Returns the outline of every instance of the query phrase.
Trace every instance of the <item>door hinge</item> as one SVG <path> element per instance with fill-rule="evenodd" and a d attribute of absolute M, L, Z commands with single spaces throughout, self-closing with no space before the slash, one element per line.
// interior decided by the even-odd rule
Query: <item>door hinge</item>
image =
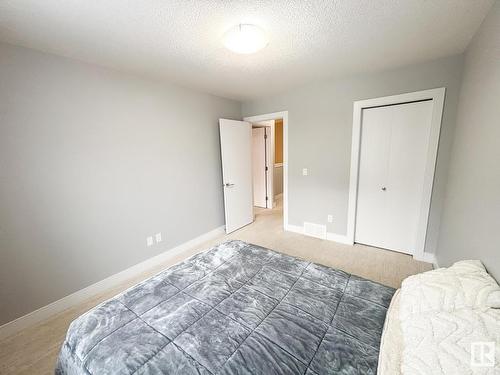
<path fill-rule="evenodd" d="M 268 171 L 268 167 L 266 165 L 265 170 L 266 171 Z"/>
<path fill-rule="evenodd" d="M 268 137 L 266 133 L 264 136 L 264 139 L 267 139 Z"/>
<path fill-rule="evenodd" d="M 266 195 L 265 200 L 267 201 L 269 199 Z"/>

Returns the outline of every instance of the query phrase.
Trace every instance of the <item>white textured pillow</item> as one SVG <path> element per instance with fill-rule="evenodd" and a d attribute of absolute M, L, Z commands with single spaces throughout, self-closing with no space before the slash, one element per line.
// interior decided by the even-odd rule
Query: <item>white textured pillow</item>
<path fill-rule="evenodd" d="M 402 323 L 402 329 L 405 343 L 402 358 L 401 370 L 404 375 L 436 375 L 451 374 L 455 375 L 468 374 L 486 374 L 491 375 L 498 374 L 500 370 L 500 363 L 498 359 L 494 367 L 471 367 L 471 344 L 479 342 L 495 342 L 495 358 L 500 358 L 500 310 L 484 308 L 480 309 L 467 309 L 450 312 L 433 312 L 420 315 L 416 315 Z"/>
<path fill-rule="evenodd" d="M 432 311 L 451 311 L 464 308 L 479 308 L 483 307 L 500 308 L 500 287 L 492 277 L 488 274 L 480 261 L 476 260 L 459 261 L 449 268 L 442 268 L 409 277 L 403 281 L 401 291 L 401 305 L 400 316 L 402 320 L 412 315 Z"/>

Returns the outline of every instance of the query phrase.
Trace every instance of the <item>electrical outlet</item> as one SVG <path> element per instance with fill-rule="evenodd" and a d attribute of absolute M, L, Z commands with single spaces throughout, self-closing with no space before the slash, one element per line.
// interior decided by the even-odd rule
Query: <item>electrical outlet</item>
<path fill-rule="evenodd" d="M 154 243 L 153 238 L 154 237 L 151 236 L 147 237 L 147 246 L 149 247 L 153 245 Z"/>
<path fill-rule="evenodd" d="M 333 221 L 333 215 L 328 215 L 327 218 L 328 223 L 332 223 Z"/>
<path fill-rule="evenodd" d="M 160 232 L 155 234 L 155 239 L 157 243 L 161 242 L 162 240 L 162 233 Z"/>
<path fill-rule="evenodd" d="M 303 168 L 302 171 L 303 176 L 307 176 L 308 174 L 308 169 L 307 168 Z"/>

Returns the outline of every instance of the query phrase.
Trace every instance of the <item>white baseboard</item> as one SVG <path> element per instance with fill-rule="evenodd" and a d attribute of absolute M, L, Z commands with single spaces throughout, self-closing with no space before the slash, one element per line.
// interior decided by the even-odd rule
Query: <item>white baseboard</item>
<path fill-rule="evenodd" d="M 353 242 L 349 240 L 347 236 L 345 235 L 341 235 L 333 233 L 327 233 L 327 240 L 349 245 L 353 246 Z"/>
<path fill-rule="evenodd" d="M 146 260 L 111 276 L 87 287 L 71 294 L 36 310 L 5 324 L 0 327 L 0 340 L 12 335 L 22 330 L 32 326 L 52 316 L 87 300 L 94 296 L 119 285 L 125 281 L 129 280 L 165 262 L 170 258 L 179 254 L 189 249 L 197 246 L 218 236 L 225 233 L 225 226 L 222 226 L 175 247 L 167 250 L 160 254 Z"/>
<path fill-rule="evenodd" d="M 286 226 L 285 230 L 288 231 L 296 233 L 303 234 L 304 232 L 303 227 L 289 224 L 289 225 Z"/>
<path fill-rule="evenodd" d="M 346 235 L 341 235 L 327 232 L 326 236 L 326 240 L 349 245 L 355 245 Z M 434 269 L 440 268 L 439 267 L 435 254 L 424 252 L 422 257 L 413 257 L 417 260 L 427 262 L 433 264 Z M 294 225 L 288 225 L 284 230 L 305 235 L 304 232 L 304 228 L 300 226 Z"/>
<path fill-rule="evenodd" d="M 333 233 L 327 232 L 326 236 L 326 240 L 327 240 L 340 243 L 349 245 L 353 245 L 353 243 L 348 239 L 346 235 L 341 235 Z M 295 233 L 304 234 L 304 230 L 303 227 L 294 225 L 286 225 L 288 226 L 284 229 L 287 231 L 293 232 Z"/>

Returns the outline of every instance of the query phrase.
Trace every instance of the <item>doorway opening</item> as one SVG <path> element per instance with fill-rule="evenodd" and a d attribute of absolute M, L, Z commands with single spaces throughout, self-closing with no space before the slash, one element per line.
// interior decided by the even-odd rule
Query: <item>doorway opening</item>
<path fill-rule="evenodd" d="M 259 219 L 259 215 L 272 215 L 276 226 L 276 230 L 290 230 L 288 223 L 288 169 L 287 165 L 288 155 L 288 112 L 284 111 L 257 116 L 246 117 L 241 121 L 225 119 L 219 119 L 219 126 L 222 169 L 222 185 L 224 200 L 224 210 L 226 233 L 230 233 Z M 256 129 L 265 127 L 263 135 L 267 135 L 268 145 L 267 149 L 264 142 L 263 152 L 260 156 L 260 160 L 267 160 L 267 166 L 265 162 L 260 164 L 265 173 L 262 185 L 265 189 L 264 198 L 268 197 L 266 205 L 262 203 L 262 207 L 254 206 L 254 198 L 253 191 L 254 187 L 252 151 L 253 125 Z"/>
<path fill-rule="evenodd" d="M 260 215 L 273 215 L 276 219 L 276 224 L 286 231 L 288 222 L 287 213 L 287 136 L 288 111 L 280 112 L 256 116 L 247 117 L 243 120 L 252 123 L 252 141 L 253 152 L 252 156 L 254 204 L 254 212 L 255 218 L 257 221 Z"/>
<path fill-rule="evenodd" d="M 222 172 L 222 185 L 224 201 L 225 227 L 226 233 L 230 233 L 258 220 L 260 215 L 272 215 L 277 230 L 288 230 L 287 177 L 287 135 L 288 111 L 248 117 L 241 121 L 225 119 L 219 119 Z"/>
<path fill-rule="evenodd" d="M 252 164 L 253 186 L 253 204 L 255 208 L 274 209 L 282 202 L 283 188 L 283 119 L 270 120 L 252 123 Z"/>

